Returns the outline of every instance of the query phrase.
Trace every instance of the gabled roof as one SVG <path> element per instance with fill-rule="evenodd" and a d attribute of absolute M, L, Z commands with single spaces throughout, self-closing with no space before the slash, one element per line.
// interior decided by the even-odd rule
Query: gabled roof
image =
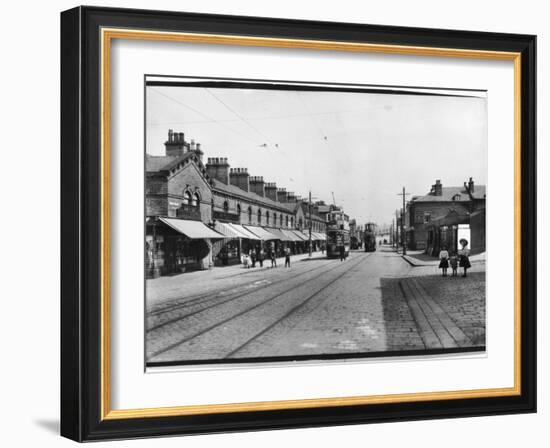
<path fill-rule="evenodd" d="M 146 155 L 145 166 L 146 164 L 146 172 L 152 172 L 169 171 L 185 160 L 194 156 L 197 158 L 198 164 L 200 168 L 204 169 L 203 164 L 199 161 L 198 156 L 194 151 L 190 151 L 178 157 L 176 156 L 160 156 Z"/>
<path fill-rule="evenodd" d="M 173 156 L 153 156 L 146 154 L 145 165 L 146 172 L 153 172 L 162 171 L 164 167 L 178 158 Z"/>
<path fill-rule="evenodd" d="M 462 187 L 442 187 L 442 194 L 440 195 L 429 194 L 417 197 L 411 201 L 412 203 L 425 202 L 466 202 L 470 201 L 470 197 L 465 187 L 461 186 Z M 475 185 L 473 194 L 471 195 L 476 199 L 485 199 L 486 193 L 486 185 Z M 458 194 L 461 197 L 453 200 L 453 198 Z"/>

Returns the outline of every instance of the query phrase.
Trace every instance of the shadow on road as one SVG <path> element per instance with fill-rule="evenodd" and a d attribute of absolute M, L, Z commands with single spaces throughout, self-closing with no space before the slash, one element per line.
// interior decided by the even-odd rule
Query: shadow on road
<path fill-rule="evenodd" d="M 428 298 L 434 302 L 471 341 L 471 347 L 484 347 L 486 342 L 485 278 L 485 272 L 470 273 L 467 278 L 459 277 L 442 277 L 438 275 L 419 276 L 414 278 L 427 294 Z M 425 346 L 419 325 L 414 316 L 408 303 L 412 298 L 406 296 L 401 283 L 406 277 L 401 278 L 381 278 L 382 300 L 388 350 L 395 351 L 424 349 Z M 435 318 L 436 322 L 429 322 L 430 325 L 440 325 L 439 319 Z"/>

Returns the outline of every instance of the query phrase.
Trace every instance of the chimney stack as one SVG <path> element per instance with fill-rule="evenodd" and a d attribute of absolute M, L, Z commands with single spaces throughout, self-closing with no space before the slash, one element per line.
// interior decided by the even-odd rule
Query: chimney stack
<path fill-rule="evenodd" d="M 442 196 L 442 185 L 440 179 L 437 179 L 435 184 L 432 187 L 433 194 L 436 196 Z"/>
<path fill-rule="evenodd" d="M 471 195 L 472 194 L 474 193 L 474 182 L 472 177 L 470 177 L 469 180 L 468 185 L 468 189 Z"/>
<path fill-rule="evenodd" d="M 176 133 L 171 129 L 169 129 L 168 134 L 168 139 L 165 143 L 166 152 L 166 156 L 178 157 L 182 156 L 185 152 L 186 142 L 185 144 L 184 133 Z"/>
<path fill-rule="evenodd" d="M 296 202 L 297 198 L 294 192 L 288 192 L 287 198 L 287 202 Z"/>
<path fill-rule="evenodd" d="M 265 197 L 265 184 L 264 180 L 262 176 L 251 176 L 249 179 L 250 187 L 250 191 L 262 197 Z"/>
<path fill-rule="evenodd" d="M 209 158 L 206 166 L 206 170 L 209 177 L 217 180 L 221 182 L 226 185 L 230 184 L 229 183 L 229 171 L 230 167 L 228 163 L 226 158 L 214 157 L 216 158 Z"/>
<path fill-rule="evenodd" d="M 287 199 L 287 195 L 286 188 L 278 188 L 277 192 L 277 196 L 278 202 L 284 203 L 288 202 Z"/>
<path fill-rule="evenodd" d="M 278 202 L 277 193 L 277 188 L 276 183 L 272 182 L 267 182 L 269 183 L 265 183 L 265 196 L 275 202 Z"/>
<path fill-rule="evenodd" d="M 249 174 L 247 168 L 230 168 L 229 178 L 230 184 L 236 186 L 246 192 L 250 192 Z"/>

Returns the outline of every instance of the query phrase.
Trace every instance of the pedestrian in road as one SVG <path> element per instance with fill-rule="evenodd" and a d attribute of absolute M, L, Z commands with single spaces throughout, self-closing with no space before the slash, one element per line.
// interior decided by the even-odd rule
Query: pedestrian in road
<path fill-rule="evenodd" d="M 455 277 L 457 276 L 458 261 L 458 257 L 456 251 L 453 251 L 450 257 L 449 262 L 452 269 L 452 276 Z"/>
<path fill-rule="evenodd" d="M 342 244 L 339 249 L 340 261 L 344 261 L 345 259 L 345 248 Z"/>
<path fill-rule="evenodd" d="M 263 262 L 265 258 L 265 254 L 263 248 L 261 248 L 258 254 L 258 260 L 260 264 L 260 267 L 263 267 Z"/>
<path fill-rule="evenodd" d="M 255 268 L 256 258 L 256 253 L 254 249 L 253 248 L 250 252 L 250 257 L 252 265 L 252 266 L 250 267 Z"/>
<path fill-rule="evenodd" d="M 274 250 L 271 250 L 270 253 L 271 266 L 272 268 L 277 267 L 276 259 L 276 255 Z"/>
<path fill-rule="evenodd" d="M 442 269 L 442 276 L 447 276 L 447 270 L 449 266 L 449 260 L 448 262 L 449 257 L 449 253 L 446 248 L 447 247 L 443 246 L 442 249 L 439 254 L 440 263 L 439 264 L 439 268 Z"/>
<path fill-rule="evenodd" d="M 462 277 L 467 277 L 467 269 L 471 267 L 471 264 L 469 258 L 470 251 L 468 247 L 468 242 L 466 239 L 462 238 L 459 242 L 462 248 L 459 252 L 459 266 L 463 268 L 463 273 Z"/>
<path fill-rule="evenodd" d="M 285 257 L 285 268 L 288 267 L 290 268 L 290 250 L 287 246 L 284 251 Z"/>

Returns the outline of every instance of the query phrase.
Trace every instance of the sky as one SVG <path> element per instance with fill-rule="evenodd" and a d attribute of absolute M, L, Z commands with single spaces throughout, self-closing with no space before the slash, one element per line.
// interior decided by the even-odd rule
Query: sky
<path fill-rule="evenodd" d="M 484 92 L 470 92 L 469 97 L 353 92 L 321 92 L 168 86 L 146 87 L 146 153 L 163 156 L 169 128 L 185 134 L 185 139 L 201 143 L 205 162 L 208 157 L 227 157 L 231 168 L 247 167 L 250 175 L 257 176 L 304 197 L 311 191 L 314 199 L 332 203 L 332 193 L 337 204 L 343 206 L 346 213 L 360 224 L 373 221 L 381 225 L 391 223 L 397 209 L 402 206 L 402 187 L 413 196 L 427 194 L 436 179 L 441 179 L 443 186 L 460 186 L 472 176 L 476 184 L 487 184 L 487 100 Z"/>

